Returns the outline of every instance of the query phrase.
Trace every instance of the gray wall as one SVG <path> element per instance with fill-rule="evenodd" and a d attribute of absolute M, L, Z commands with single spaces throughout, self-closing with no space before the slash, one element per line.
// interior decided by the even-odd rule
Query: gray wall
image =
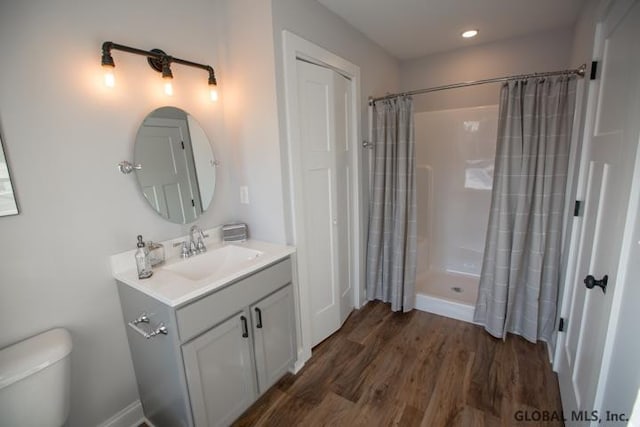
<path fill-rule="evenodd" d="M 216 68 L 222 87 L 228 75 L 218 67 L 217 44 L 223 42 L 214 21 L 219 11 L 211 0 L 190 0 L 189 6 L 171 0 L 114 0 L 108 3 L 96 1 L 45 0 L 1 3 L 0 10 L 0 50 L 4 56 L 0 80 L 0 123 L 22 213 L 17 216 L 0 218 L 0 347 L 58 325 L 68 328 L 73 336 L 71 413 L 69 425 L 84 427 L 99 424 L 138 398 L 115 282 L 110 274 L 109 255 L 134 248 L 136 234 L 158 241 L 187 233 L 189 227 L 167 223 L 151 210 L 135 184 L 135 177 L 120 174 L 115 166 L 119 161 L 133 158 L 133 143 L 139 124 L 151 110 L 169 103 L 189 111 L 201 124 L 214 145 L 215 154 L 222 162 L 213 206 L 197 223 L 208 228 L 233 218 L 235 195 L 232 148 L 223 142 L 223 103 L 208 102 L 205 72 L 177 65 L 173 67 L 175 95 L 170 99 L 163 94 L 160 76 L 149 68 L 144 58 L 119 52 L 113 54 L 116 65 L 116 87 L 108 90 L 103 84 L 100 64 L 101 44 L 106 40 L 148 49 L 156 47 L 182 58 L 209 63 Z"/>
<path fill-rule="evenodd" d="M 339 17 L 314 0 L 273 0 L 273 26 L 280 134 L 282 139 L 286 137 L 282 36 L 282 31 L 287 30 L 359 66 L 361 73 L 361 117 L 362 138 L 368 138 L 367 97 L 396 91 L 399 87 L 399 71 L 397 61 L 383 50 Z M 363 197 L 363 213 L 367 216 L 368 206 L 368 158 L 371 150 L 363 150 L 361 177 Z M 292 242 L 290 212 L 286 211 L 288 240 Z M 286 182 L 283 190 L 284 200 L 288 201 L 290 196 Z M 287 167 L 286 160 L 283 156 L 282 166 Z M 281 155 L 286 155 L 284 143 Z"/>
<path fill-rule="evenodd" d="M 562 29 L 542 33 L 435 54 L 413 60 L 403 61 L 400 65 L 400 80 L 401 90 L 406 91 L 467 81 L 527 73 L 558 70 L 578 66 L 570 61 L 573 36 L 571 29 Z M 416 112 L 497 104 L 499 99 L 500 84 L 490 84 L 479 86 L 442 91 L 414 97 Z"/>

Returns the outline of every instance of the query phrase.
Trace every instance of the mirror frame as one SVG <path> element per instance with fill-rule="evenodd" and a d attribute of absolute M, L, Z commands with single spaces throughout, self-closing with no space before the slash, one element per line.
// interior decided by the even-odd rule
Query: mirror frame
<path fill-rule="evenodd" d="M 14 216 L 20 214 L 20 207 L 16 196 L 16 192 L 12 175 L 11 170 L 5 148 L 4 141 L 1 131 L 0 134 L 0 149 L 2 152 L 2 156 L 7 169 L 8 179 L 9 184 L 11 188 L 11 193 L 15 207 L 15 212 L 2 213 L 0 210 L 0 217 Z"/>

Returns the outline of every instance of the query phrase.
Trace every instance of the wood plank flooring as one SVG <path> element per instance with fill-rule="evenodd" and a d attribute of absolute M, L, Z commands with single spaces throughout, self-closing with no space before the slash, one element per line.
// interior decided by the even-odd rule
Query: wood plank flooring
<path fill-rule="evenodd" d="M 297 375 L 288 374 L 266 393 L 235 422 L 233 426 L 447 426 L 512 426 L 563 425 L 562 421 L 542 422 L 530 421 L 532 416 L 562 412 L 556 375 L 552 371 L 544 344 L 534 345 L 519 337 L 509 336 L 506 342 L 493 338 L 478 326 L 422 312 L 391 313 L 389 305 L 373 301 L 351 315 L 342 329 L 314 348 L 312 357 Z M 516 414 L 530 415 L 529 421 L 518 422 Z"/>

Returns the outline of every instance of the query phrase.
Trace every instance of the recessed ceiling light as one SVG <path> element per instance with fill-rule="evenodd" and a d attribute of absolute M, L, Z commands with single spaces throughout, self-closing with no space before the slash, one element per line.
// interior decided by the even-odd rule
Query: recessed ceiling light
<path fill-rule="evenodd" d="M 476 29 L 471 29 L 473 30 L 467 30 L 465 31 L 460 35 L 464 38 L 470 38 L 475 37 L 478 33 L 479 31 Z"/>

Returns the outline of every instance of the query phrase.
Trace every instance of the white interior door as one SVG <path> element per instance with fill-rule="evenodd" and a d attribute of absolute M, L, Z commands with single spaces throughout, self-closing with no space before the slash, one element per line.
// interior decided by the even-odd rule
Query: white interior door
<path fill-rule="evenodd" d="M 354 290 L 352 284 L 354 261 L 352 257 L 352 223 L 349 218 L 353 211 L 352 204 L 353 197 L 351 193 L 353 173 L 351 169 L 349 160 L 351 156 L 350 144 L 351 120 L 351 92 L 349 88 L 350 81 L 338 73 L 333 72 L 335 103 L 335 130 L 336 134 L 335 155 L 335 175 L 337 203 L 336 216 L 337 250 L 338 278 L 340 301 L 340 324 L 344 323 L 354 306 Z"/>
<path fill-rule="evenodd" d="M 571 298 L 562 313 L 568 325 L 565 336 L 561 342 L 558 370 L 563 406 L 568 425 L 583 425 L 593 421 L 591 411 L 595 409 L 595 398 L 598 388 L 604 345 L 608 328 L 612 302 L 619 276 L 618 267 L 638 143 L 638 119 L 640 115 L 639 93 L 640 71 L 636 44 L 640 38 L 640 7 L 638 2 L 620 1 L 615 3 L 598 28 L 595 55 L 599 60 L 598 78 L 591 82 L 589 93 L 589 115 L 581 164 L 581 191 L 585 205 L 577 251 L 577 261 Z M 606 275 L 608 279 L 605 293 L 597 284 L 589 290 L 586 285 L 588 275 L 600 282 Z"/>
<path fill-rule="evenodd" d="M 352 177 L 349 168 L 350 98 L 347 79 L 332 70 L 297 60 L 300 126 L 301 132 L 300 156 L 303 179 L 302 187 L 305 236 L 304 251 L 307 280 L 310 292 L 312 347 L 339 329 L 353 307 L 353 288 L 350 277 L 350 199 L 349 190 Z"/>
<path fill-rule="evenodd" d="M 136 141 L 134 158 L 136 163 L 141 165 L 143 169 L 136 171 L 144 194 L 160 215 L 174 222 L 181 223 L 188 223 L 194 221 L 202 210 L 196 178 L 191 144 L 186 120 L 151 118 L 145 121 L 138 134 Z"/>

